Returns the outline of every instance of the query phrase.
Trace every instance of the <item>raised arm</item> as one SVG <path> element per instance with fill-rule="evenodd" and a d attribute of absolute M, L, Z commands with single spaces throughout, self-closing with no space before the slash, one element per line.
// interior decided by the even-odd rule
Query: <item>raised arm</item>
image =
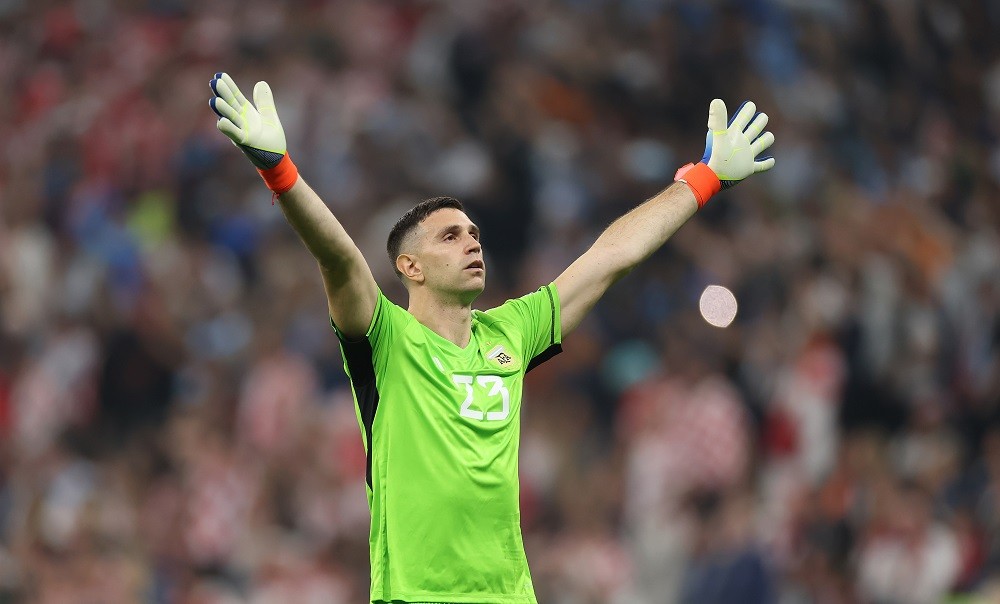
<path fill-rule="evenodd" d="M 751 102 L 744 103 L 728 125 L 726 105 L 718 98 L 710 104 L 705 154 L 700 163 L 687 165 L 678 170 L 675 183 L 613 222 L 589 249 L 568 267 L 555 281 L 560 300 L 561 329 L 564 337 L 578 325 L 609 287 L 658 249 L 720 189 L 733 186 L 751 174 L 768 170 L 774 165 L 774 158 L 754 159 L 774 142 L 773 134 L 764 131 L 768 118 L 765 113 L 755 113 L 757 107 Z"/>
<path fill-rule="evenodd" d="M 327 206 L 299 175 L 287 152 L 286 142 L 270 89 L 266 82 L 259 82 L 254 86 L 253 105 L 246 99 L 228 74 L 217 73 L 210 83 L 214 94 L 209 103 L 219 116 L 218 127 L 253 163 L 269 188 L 277 195 L 283 214 L 317 261 L 323 278 L 331 317 L 343 335 L 352 339 L 364 336 L 371 321 L 377 300 L 377 287 L 371 271 L 359 249 Z"/>

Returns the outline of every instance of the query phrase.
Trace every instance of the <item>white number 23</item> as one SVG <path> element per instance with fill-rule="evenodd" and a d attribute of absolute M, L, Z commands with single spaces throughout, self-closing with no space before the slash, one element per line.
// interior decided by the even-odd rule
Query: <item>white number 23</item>
<path fill-rule="evenodd" d="M 464 417 L 477 420 L 500 421 L 507 419 L 510 412 L 510 397 L 508 389 L 504 385 L 502 380 L 499 376 L 487 375 L 474 376 L 468 375 L 453 375 L 453 382 L 465 386 L 466 396 L 460 408 L 460 415 Z M 486 396 L 493 398 L 499 394 L 502 399 L 502 411 L 492 411 L 485 413 L 480 410 L 475 410 L 471 408 L 475 398 L 473 389 L 474 377 L 477 384 L 484 389 L 489 388 Z"/>

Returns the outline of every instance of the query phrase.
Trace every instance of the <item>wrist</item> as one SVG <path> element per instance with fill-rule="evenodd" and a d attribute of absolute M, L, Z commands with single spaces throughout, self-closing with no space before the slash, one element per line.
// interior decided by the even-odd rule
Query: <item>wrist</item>
<path fill-rule="evenodd" d="M 706 163 L 700 162 L 696 164 L 689 163 L 678 169 L 675 175 L 675 182 L 682 182 L 690 188 L 695 197 L 700 210 L 721 188 L 721 182 L 713 170 Z"/>
<path fill-rule="evenodd" d="M 289 154 L 286 152 L 278 164 L 271 168 L 267 169 L 257 169 L 268 188 L 277 195 L 284 193 L 291 189 L 299 177 L 297 168 L 290 158 Z"/>

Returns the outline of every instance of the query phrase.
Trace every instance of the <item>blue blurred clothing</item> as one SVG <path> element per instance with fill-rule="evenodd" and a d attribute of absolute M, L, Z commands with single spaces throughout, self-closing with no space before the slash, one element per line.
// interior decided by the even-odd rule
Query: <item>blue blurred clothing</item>
<path fill-rule="evenodd" d="M 760 552 L 751 546 L 745 549 L 729 552 L 710 552 L 707 556 L 692 558 L 683 580 L 679 601 L 683 604 L 719 604 L 739 602 L 743 604 L 770 604 L 776 602 L 773 579 Z"/>

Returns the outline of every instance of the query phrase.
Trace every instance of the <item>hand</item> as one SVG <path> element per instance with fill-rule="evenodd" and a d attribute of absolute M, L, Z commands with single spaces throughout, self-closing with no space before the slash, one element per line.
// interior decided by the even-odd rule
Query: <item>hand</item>
<path fill-rule="evenodd" d="M 715 99 L 710 103 L 705 153 L 702 160 L 716 175 L 720 181 L 722 188 L 730 188 L 752 174 L 769 170 L 774 166 L 775 161 L 773 157 L 763 157 L 756 159 L 758 155 L 770 147 L 775 142 L 772 132 L 763 132 L 769 117 L 764 113 L 756 113 L 756 105 L 750 101 L 745 101 L 727 125 L 727 110 L 724 102 L 720 99 Z"/>
<path fill-rule="evenodd" d="M 260 81 L 255 85 L 253 93 L 254 103 L 252 104 L 245 98 L 233 80 L 227 73 L 216 73 L 210 84 L 214 94 L 210 101 L 210 106 L 220 118 L 217 123 L 218 129 L 229 138 L 250 160 L 260 170 L 270 170 L 279 164 L 287 153 L 285 136 L 277 114 L 271 90 L 266 82 Z"/>

